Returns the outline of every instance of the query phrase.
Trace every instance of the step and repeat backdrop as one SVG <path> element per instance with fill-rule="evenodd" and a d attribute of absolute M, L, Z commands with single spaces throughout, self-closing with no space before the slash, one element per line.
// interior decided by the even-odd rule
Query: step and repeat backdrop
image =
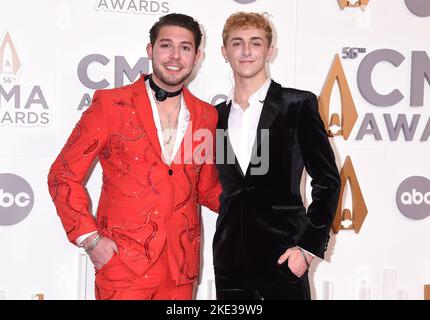
<path fill-rule="evenodd" d="M 332 143 L 342 181 L 342 191 L 325 260 L 315 260 L 310 271 L 311 287 L 314 299 L 430 299 L 430 153 L 429 149 L 430 129 L 430 0 L 370 0 L 366 1 L 314 0 L 64 0 L 22 1 L 0 0 L 0 299 L 94 299 L 94 268 L 85 253 L 68 242 L 48 192 L 47 173 L 75 124 L 88 106 L 95 89 L 118 87 L 135 81 L 141 73 L 152 72 L 145 48 L 149 40 L 149 29 L 161 15 L 176 12 L 188 14 L 200 21 L 205 33 L 204 53 L 189 87 L 197 97 L 214 104 L 225 99 L 232 85 L 232 73 L 221 54 L 223 24 L 228 16 L 237 11 L 267 12 L 275 29 L 275 58 L 269 64 L 271 77 L 285 86 L 309 90 L 319 96 L 320 110 Z M 203 207 L 202 269 L 196 299 L 215 299 L 211 244 L 217 215 Z M 100 167 L 97 163 L 87 182 L 92 208 L 96 208 L 102 182 Z M 311 201 L 310 179 L 304 175 L 302 192 L 307 204 Z"/>

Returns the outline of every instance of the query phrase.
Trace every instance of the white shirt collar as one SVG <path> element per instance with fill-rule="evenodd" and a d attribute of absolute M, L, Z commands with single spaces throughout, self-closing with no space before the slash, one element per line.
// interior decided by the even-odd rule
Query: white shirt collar
<path fill-rule="evenodd" d="M 173 150 L 172 162 L 181 144 L 183 139 L 190 120 L 190 113 L 184 99 L 183 94 L 181 94 L 181 101 L 180 108 L 178 116 L 178 124 L 175 142 Z M 163 155 L 165 151 L 163 140 L 161 121 L 157 108 L 155 99 L 149 84 L 148 79 L 145 83 L 152 111 L 153 118 L 157 131 L 157 135 L 159 139 L 159 142 Z"/>
<path fill-rule="evenodd" d="M 248 101 L 250 105 L 258 101 L 258 102 L 263 103 L 266 97 L 269 88 L 271 83 L 271 79 L 269 76 L 260 88 L 250 96 Z M 234 98 L 235 96 L 235 87 L 232 87 L 232 88 L 228 96 L 226 103 L 228 104 L 232 101 L 232 107 L 236 107 L 237 105 Z"/>

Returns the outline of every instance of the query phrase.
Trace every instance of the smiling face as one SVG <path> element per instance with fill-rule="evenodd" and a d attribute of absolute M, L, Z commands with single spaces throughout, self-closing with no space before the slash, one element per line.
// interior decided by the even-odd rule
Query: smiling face
<path fill-rule="evenodd" d="M 271 57 L 273 51 L 272 47 L 268 42 L 265 31 L 261 29 L 253 28 L 247 29 L 237 29 L 230 32 L 222 49 L 223 56 L 228 60 L 235 76 L 235 77 L 250 78 L 266 76 L 265 61 Z"/>
<path fill-rule="evenodd" d="M 148 44 L 147 47 L 148 58 L 152 61 L 153 75 L 153 79 L 156 84 L 168 91 L 174 91 L 178 90 L 183 86 L 183 82 L 189 77 L 193 70 L 194 65 L 200 56 L 200 51 L 196 50 L 194 37 L 192 32 L 184 28 L 176 26 L 163 26 L 159 31 L 158 37 L 155 41 L 154 45 Z"/>

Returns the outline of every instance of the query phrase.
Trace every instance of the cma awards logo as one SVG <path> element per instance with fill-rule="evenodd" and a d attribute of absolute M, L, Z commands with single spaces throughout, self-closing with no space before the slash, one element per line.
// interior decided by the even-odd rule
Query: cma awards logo
<path fill-rule="evenodd" d="M 376 75 L 374 71 L 379 64 L 383 63 L 398 67 L 403 63 L 406 58 L 402 53 L 392 49 L 378 49 L 367 54 L 359 64 L 357 72 L 357 86 L 362 97 L 371 105 L 377 107 L 384 107 L 384 113 L 366 112 L 362 118 L 354 140 L 361 141 L 366 137 L 378 141 L 386 140 L 393 141 L 403 140 L 407 142 L 417 140 L 424 142 L 428 141 L 430 136 L 430 118 L 426 118 L 416 111 L 423 111 L 424 101 L 425 85 L 430 83 L 430 59 L 425 51 L 413 51 L 411 55 L 410 82 L 410 95 L 409 106 L 413 108 L 415 114 L 398 113 L 388 112 L 387 107 L 395 106 L 405 98 L 402 92 L 396 87 L 387 93 L 382 93 L 377 90 L 374 83 Z M 340 135 L 347 141 L 359 118 L 356 109 L 339 55 L 336 54 L 334 58 L 319 99 L 321 114 L 327 130 L 330 136 Z M 336 112 L 330 115 L 330 100 L 332 89 L 337 80 L 340 96 L 340 115 Z M 384 127 L 386 134 L 381 134 Z M 423 129 L 417 130 L 420 124 Z M 358 52 L 355 51 L 355 58 Z"/>
<path fill-rule="evenodd" d="M 369 0 L 358 0 L 354 1 L 342 0 L 338 0 L 339 5 L 342 10 L 346 8 L 347 7 L 359 7 L 362 9 L 360 10 L 365 10 L 365 9 L 369 2 Z"/>
<path fill-rule="evenodd" d="M 10 77 L 10 79 L 16 79 L 18 74 L 21 69 L 22 65 L 16 50 L 15 46 L 9 33 L 6 31 L 5 35 L 2 40 L 0 46 L 0 76 Z"/>
<path fill-rule="evenodd" d="M 357 120 L 358 116 L 354 102 L 338 55 L 336 55 L 333 62 L 319 98 L 319 105 L 320 113 L 330 138 L 340 134 L 344 139 L 348 139 L 354 125 Z M 358 179 L 355 172 L 351 158 L 347 156 L 340 173 L 341 181 L 340 197 L 332 227 L 333 232 L 337 233 L 341 230 L 353 230 L 357 233 L 359 232 L 367 215 L 368 211 L 363 197 Z M 337 113 L 333 113 L 329 118 L 330 110 L 330 100 L 333 87 L 337 80 L 340 92 L 341 102 L 341 116 Z M 344 208 L 345 193 L 347 189 L 348 184 L 352 201 L 352 208 Z"/>
<path fill-rule="evenodd" d="M 124 56 L 116 56 L 112 59 L 102 54 L 89 54 L 81 59 L 78 65 L 77 72 L 79 80 L 83 86 L 90 90 L 94 90 L 108 88 L 113 83 L 114 87 L 119 87 L 124 85 L 126 81 L 133 82 L 143 74 L 149 74 L 149 59 L 146 57 L 141 57 L 133 64 L 129 63 Z M 96 75 L 99 73 L 90 73 L 90 65 L 96 65 L 103 66 L 114 69 L 114 79 L 110 81 L 107 79 Z M 76 110 L 81 110 L 89 106 L 92 100 L 90 93 L 87 92 L 82 95 Z"/>
<path fill-rule="evenodd" d="M 152 1 L 138 0 L 97 0 L 95 4 L 94 10 L 99 11 L 104 11 L 124 13 L 130 13 L 152 15 L 167 14 L 170 10 L 168 1 L 158 1 L 150 0 Z"/>
<path fill-rule="evenodd" d="M 350 139 L 350 135 L 358 121 L 359 117 L 339 55 L 335 55 L 330 69 L 319 98 L 319 105 L 320 113 L 329 136 L 332 137 L 339 136 L 346 140 Z M 409 121 L 405 113 L 396 114 L 387 112 L 382 114 L 383 122 L 377 120 L 380 115 L 368 111 L 361 120 L 355 140 L 359 141 L 366 137 L 379 141 L 383 140 L 380 128 L 385 127 L 389 141 L 396 141 L 400 140 L 409 141 L 418 140 L 422 142 L 428 141 L 430 134 L 430 119 L 424 120 L 422 132 L 417 134 L 418 125 L 423 117 L 418 113 L 413 114 Z M 380 49 L 368 53 L 360 62 L 357 72 L 357 86 L 363 98 L 372 105 L 378 107 L 389 107 L 397 104 L 403 100 L 405 95 L 397 88 L 384 95 L 376 90 L 373 82 L 374 76 L 373 71 L 380 62 L 389 63 L 395 67 L 400 66 L 405 59 L 404 54 L 392 49 Z M 347 157 L 341 172 L 341 194 L 333 226 L 334 233 L 344 229 L 351 229 L 359 231 L 367 214 L 367 209 L 351 159 Z M 413 51 L 411 57 L 410 99 L 409 104 L 415 111 L 424 106 L 424 89 L 426 82 L 430 85 L 430 59 L 425 51 Z M 333 87 L 337 81 L 340 98 L 340 113 L 330 111 L 332 106 L 330 102 Z M 352 197 L 352 210 L 343 208 L 343 198 L 347 183 L 349 183 Z M 360 52 L 366 52 L 353 47 L 344 58 L 356 58 Z M 411 198 L 413 200 L 414 194 L 412 189 Z"/>
<path fill-rule="evenodd" d="M 22 64 L 15 45 L 9 32 L 7 30 L 4 35 L 0 40 L 0 126 L 46 126 L 50 124 L 50 118 L 49 107 L 46 100 L 40 85 L 25 86 L 17 83 L 18 76 L 22 69 Z"/>
<path fill-rule="evenodd" d="M 8 226 L 16 224 L 25 219 L 30 213 L 33 207 L 34 201 L 34 193 L 29 183 L 23 178 L 17 175 L 9 173 L 0 174 L 0 226 Z"/>
<path fill-rule="evenodd" d="M 348 155 L 340 172 L 341 184 L 339 200 L 335 216 L 332 227 L 333 232 L 337 233 L 341 230 L 354 230 L 356 234 L 360 231 L 368 212 L 364 198 L 361 191 L 360 185 L 353 166 L 351 158 Z M 344 202 L 345 194 L 348 184 L 351 195 L 352 203 L 352 208 L 344 208 Z"/>
<path fill-rule="evenodd" d="M 420 17 L 430 17 L 430 1 L 426 0 L 405 0 L 406 7 L 414 14 Z M 364 11 L 370 0 L 357 0 L 353 1 L 345 0 L 338 0 L 339 5 L 342 10 L 348 7 L 354 7 L 352 8 L 360 7 Z"/>
<path fill-rule="evenodd" d="M 396 203 L 398 208 L 402 214 L 411 219 L 416 220 L 420 220 L 425 218 L 430 215 L 430 180 L 424 177 L 418 176 L 413 176 L 407 178 L 401 182 L 396 193 Z"/>

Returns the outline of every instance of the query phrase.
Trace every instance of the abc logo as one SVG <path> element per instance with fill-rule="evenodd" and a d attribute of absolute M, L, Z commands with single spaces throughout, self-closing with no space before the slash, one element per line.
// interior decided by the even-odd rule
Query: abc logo
<path fill-rule="evenodd" d="M 417 220 L 425 218 L 430 215 L 430 180 L 424 177 L 418 176 L 413 176 L 404 180 L 399 186 L 396 195 L 396 202 L 398 207 L 402 214 L 409 218 Z"/>
<path fill-rule="evenodd" d="M 405 0 L 405 3 L 408 9 L 414 14 L 420 17 L 426 17 L 430 16 L 430 4 L 428 1 L 422 0 Z"/>
<path fill-rule="evenodd" d="M 9 208 L 13 205 L 15 204 L 20 207 L 24 207 L 28 206 L 30 202 L 30 198 L 29 194 L 25 192 L 21 192 L 16 195 L 15 197 L 10 193 L 4 192 L 4 190 L 0 188 L 0 206 L 4 208 Z"/>
<path fill-rule="evenodd" d="M 21 221 L 27 217 L 31 211 L 34 203 L 34 194 L 32 188 L 26 180 L 17 175 L 8 173 L 6 174 L 0 174 L 0 225 L 6 226 L 15 224 Z"/>

